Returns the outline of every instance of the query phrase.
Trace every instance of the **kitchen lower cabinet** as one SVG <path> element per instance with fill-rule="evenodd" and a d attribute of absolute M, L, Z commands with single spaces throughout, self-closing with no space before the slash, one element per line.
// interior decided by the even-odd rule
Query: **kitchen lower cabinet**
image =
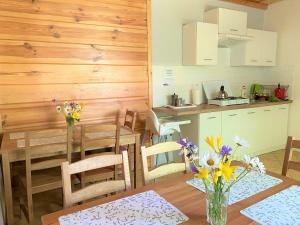
<path fill-rule="evenodd" d="M 249 149 L 243 148 L 237 152 L 240 159 L 245 154 L 253 156 L 285 148 L 285 146 L 288 134 L 288 126 L 289 104 L 280 105 L 233 110 L 219 112 L 203 113 L 192 116 L 192 123 L 186 126 L 182 129 L 184 137 L 189 137 L 196 145 L 200 147 L 200 155 L 206 150 L 211 148 L 205 143 L 205 138 L 208 136 L 222 136 L 224 144 L 225 144 L 235 148 L 234 137 L 238 136 L 248 141 L 250 145 Z"/>
<path fill-rule="evenodd" d="M 209 136 L 221 136 L 222 134 L 222 113 L 220 112 L 211 112 L 213 113 L 208 113 L 200 114 L 199 119 L 199 130 L 200 128 L 199 137 L 199 144 L 201 152 L 210 148 L 206 142 L 205 141 L 206 137 Z"/>

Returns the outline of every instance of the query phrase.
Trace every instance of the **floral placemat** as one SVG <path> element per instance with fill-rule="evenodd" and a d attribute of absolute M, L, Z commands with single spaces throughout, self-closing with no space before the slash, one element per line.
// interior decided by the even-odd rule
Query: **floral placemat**
<path fill-rule="evenodd" d="M 255 204 L 241 211 L 242 214 L 263 225 L 300 225 L 300 186 L 292 186 L 288 188 Z"/>
<path fill-rule="evenodd" d="M 186 216 L 176 208 L 160 196 L 155 191 L 148 191 L 111 202 L 68 215 L 60 217 L 59 220 L 60 225 L 131 225 L 176 225 L 184 222 L 188 220 L 188 217 Z"/>
<path fill-rule="evenodd" d="M 245 199 L 265 190 L 270 188 L 281 183 L 283 181 L 282 180 L 271 176 L 266 174 L 262 174 L 254 171 L 251 171 L 242 179 L 234 185 L 232 187 L 230 191 L 229 198 L 229 205 L 230 205 Z M 205 192 L 205 188 L 202 180 L 200 180 L 195 178 L 186 182 L 188 184 L 204 192 Z M 239 168 L 235 171 L 236 175 L 240 174 L 243 169 Z"/>

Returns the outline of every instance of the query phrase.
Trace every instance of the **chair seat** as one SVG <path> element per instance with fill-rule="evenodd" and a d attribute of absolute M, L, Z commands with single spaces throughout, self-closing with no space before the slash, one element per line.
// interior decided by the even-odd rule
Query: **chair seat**
<path fill-rule="evenodd" d="M 60 166 L 56 168 L 32 172 L 32 192 L 33 194 L 42 192 L 59 188 L 63 187 L 62 186 L 62 179 Z M 21 179 L 22 186 L 26 188 L 27 187 L 26 180 L 26 175 L 22 175 L 20 181 Z"/>

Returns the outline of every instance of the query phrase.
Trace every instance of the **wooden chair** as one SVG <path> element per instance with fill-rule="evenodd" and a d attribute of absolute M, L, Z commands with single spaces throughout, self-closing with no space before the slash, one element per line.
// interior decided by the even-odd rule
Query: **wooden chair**
<path fill-rule="evenodd" d="M 300 149 L 300 140 L 294 140 L 294 138 L 290 136 L 289 136 L 287 140 L 287 143 L 285 153 L 283 166 L 282 173 L 283 176 L 286 176 L 287 174 L 288 169 L 292 169 L 295 170 L 300 171 L 300 162 L 292 161 L 292 156 L 293 152 L 292 148 L 295 148 Z"/>
<path fill-rule="evenodd" d="M 64 207 L 70 207 L 74 204 L 94 198 L 99 196 L 104 195 L 111 193 L 125 190 L 129 190 L 131 187 L 129 168 L 127 151 L 123 151 L 122 154 L 107 155 L 97 156 L 91 158 L 85 159 L 75 163 L 71 164 L 68 162 L 64 162 L 62 165 L 63 188 L 64 196 Z M 93 184 L 79 190 L 72 192 L 71 181 L 71 175 L 80 173 L 111 166 L 116 166 L 120 164 L 124 165 L 123 166 L 124 180 L 114 180 Z"/>
<path fill-rule="evenodd" d="M 25 214 L 28 220 L 30 225 L 34 224 L 33 202 L 32 198 L 33 194 L 39 193 L 60 188 L 62 187 L 62 181 L 60 167 L 62 162 L 66 162 L 68 160 L 67 143 L 67 129 L 47 129 L 49 130 L 27 132 L 25 135 L 25 148 L 26 170 L 26 176 L 22 176 L 20 180 L 20 186 L 26 189 L 27 199 L 27 209 L 24 207 Z"/>
<path fill-rule="evenodd" d="M 129 129 L 133 132 L 134 132 L 136 123 L 137 116 L 137 112 L 132 111 L 128 110 L 126 110 L 124 125 L 124 127 L 130 128 Z"/>
<path fill-rule="evenodd" d="M 189 163 L 187 158 L 183 157 L 184 162 L 182 163 L 175 163 L 165 164 L 158 167 L 150 171 L 149 170 L 148 164 L 147 157 L 156 155 L 158 154 L 172 152 L 177 151 L 181 149 L 181 145 L 175 142 L 163 142 L 165 143 L 160 143 L 149 147 L 147 148 L 143 146 L 141 150 L 142 158 L 143 171 L 144 181 L 144 185 L 148 184 L 150 181 L 164 176 L 180 172 L 185 172 L 189 171 Z"/>
<path fill-rule="evenodd" d="M 85 125 L 81 126 L 81 160 L 101 155 L 112 154 L 112 152 L 104 152 L 93 154 L 92 150 L 104 148 L 102 149 L 113 147 L 113 154 L 120 154 L 120 124 L 118 123 L 116 124 L 111 124 Z M 118 173 L 118 169 L 114 167 L 110 167 L 106 168 L 103 168 L 96 170 L 89 171 L 81 174 L 81 182 L 83 188 L 86 183 L 101 181 L 116 178 Z M 87 152 L 92 153 L 87 156 Z"/>

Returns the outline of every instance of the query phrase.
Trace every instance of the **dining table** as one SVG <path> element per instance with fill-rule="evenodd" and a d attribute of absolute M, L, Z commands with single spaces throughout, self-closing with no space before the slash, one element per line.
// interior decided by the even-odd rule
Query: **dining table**
<path fill-rule="evenodd" d="M 4 185 L 4 191 L 6 215 L 6 221 L 7 225 L 14 225 L 13 202 L 12 179 L 12 163 L 17 162 L 25 161 L 25 153 L 24 138 L 26 133 L 33 130 L 26 130 L 24 131 L 4 132 L 2 141 L 1 146 L 0 153 L 2 160 L 3 181 Z M 141 162 L 140 157 L 140 133 L 136 132 L 132 132 L 128 127 L 121 126 L 120 131 L 120 146 L 128 146 L 134 145 L 134 149 L 133 160 L 134 164 L 133 169 L 133 184 L 135 188 L 137 184 L 138 174 L 137 170 L 142 166 L 138 164 Z M 72 153 L 80 152 L 80 130 L 75 129 L 73 143 Z M 112 134 L 107 134 L 106 136 L 102 136 L 98 138 L 110 138 Z"/>
<path fill-rule="evenodd" d="M 193 175 L 189 173 L 187 174 L 182 174 L 175 177 L 171 177 L 160 182 L 151 184 L 131 190 L 107 197 L 88 202 L 83 204 L 64 209 L 47 215 L 42 216 L 41 220 L 43 225 L 60 225 L 59 220 L 60 217 L 64 216 L 107 203 L 140 193 L 149 191 L 153 191 L 157 193 L 168 202 L 174 206 L 189 218 L 181 225 L 208 225 L 206 214 L 206 194 L 187 184 L 186 181 L 192 179 Z M 274 173 L 268 172 L 268 175 L 281 179 L 281 183 L 254 195 L 228 206 L 228 214 L 227 225 L 256 225 L 259 224 L 240 213 L 241 210 L 248 207 L 293 185 L 300 185 L 300 182 Z"/>

